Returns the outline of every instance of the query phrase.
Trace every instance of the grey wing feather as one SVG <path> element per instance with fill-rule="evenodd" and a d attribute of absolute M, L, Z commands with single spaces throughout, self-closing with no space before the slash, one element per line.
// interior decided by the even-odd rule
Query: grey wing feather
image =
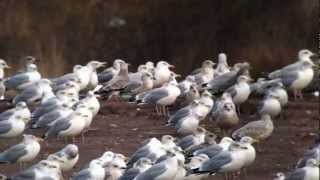
<path fill-rule="evenodd" d="M 191 112 L 189 108 L 190 107 L 186 107 L 184 108 L 183 108 L 179 110 L 173 115 L 172 115 L 168 121 L 169 123 L 174 125 L 175 124 L 180 120 L 185 117 L 189 115 Z"/>
<path fill-rule="evenodd" d="M 209 158 L 213 157 L 219 154 L 223 149 L 218 145 L 215 145 L 211 146 L 195 151 L 194 154 L 195 155 L 205 154 L 208 155 Z"/>
<path fill-rule="evenodd" d="M 10 179 L 15 180 L 34 180 L 35 178 L 35 173 L 32 167 L 31 169 L 29 169 L 17 175 L 10 178 Z"/>
<path fill-rule="evenodd" d="M 8 89 L 12 89 L 13 87 L 13 89 L 24 83 L 29 82 L 29 76 L 28 76 L 24 74 L 20 74 L 16 75 L 10 78 L 4 82 L 4 84 Z"/>
<path fill-rule="evenodd" d="M 124 173 L 119 179 L 120 180 L 133 180 L 140 172 L 141 171 L 137 168 L 131 168 L 126 171 Z"/>
<path fill-rule="evenodd" d="M 66 74 L 57 78 L 52 80 L 52 81 L 55 85 L 56 86 L 63 84 L 69 81 L 75 77 L 76 76 L 72 73 L 67 73 L 69 74 Z"/>
<path fill-rule="evenodd" d="M 0 115 L 0 121 L 5 120 L 6 120 L 11 116 L 14 114 L 15 110 L 13 109 L 9 109 L 11 110 L 8 110 L 4 112 L 3 111 Z"/>
<path fill-rule="evenodd" d="M 235 97 L 237 94 L 237 92 L 234 86 L 233 86 L 229 88 L 225 91 L 231 95 L 231 97 Z"/>
<path fill-rule="evenodd" d="M 0 122 L 0 135 L 3 134 L 4 134 L 10 131 L 12 127 L 11 123 L 4 121 L 2 122 Z"/>
<path fill-rule="evenodd" d="M 74 175 L 71 179 L 74 180 L 87 180 L 91 179 L 90 171 L 88 169 L 84 169 L 86 170 L 83 170 Z"/>
<path fill-rule="evenodd" d="M 235 138 L 240 138 L 244 136 L 254 136 L 258 134 L 260 134 L 260 130 L 263 129 L 264 129 L 264 122 L 260 121 L 254 121 L 250 122 L 244 126 L 238 129 L 232 133 L 232 137 Z"/>
<path fill-rule="evenodd" d="M 126 87 L 126 91 L 131 91 L 129 92 L 133 91 L 142 86 L 142 82 L 140 81 L 131 81 L 133 82 L 129 82 L 128 86 Z"/>
<path fill-rule="evenodd" d="M 290 71 L 292 72 L 285 73 L 281 76 L 282 82 L 285 87 L 290 87 L 294 81 L 298 78 L 298 72 L 296 71 Z"/>
<path fill-rule="evenodd" d="M 163 89 L 157 89 L 159 90 L 152 91 L 146 94 L 143 99 L 143 102 L 151 104 L 155 104 L 161 99 L 168 96 L 169 95 L 167 90 Z"/>
<path fill-rule="evenodd" d="M 208 89 L 209 89 L 214 92 L 212 93 L 217 93 L 222 92 L 234 84 L 235 84 L 237 76 L 237 72 L 231 71 L 215 78 L 208 83 Z"/>
<path fill-rule="evenodd" d="M 185 137 L 178 143 L 178 147 L 179 145 L 182 149 L 186 149 L 188 148 L 194 144 L 194 139 L 192 135 L 190 135 Z"/>
<path fill-rule="evenodd" d="M 13 163 L 14 163 L 21 157 L 27 153 L 26 148 L 25 150 L 26 146 L 22 144 L 17 144 L 19 145 L 16 145 L 10 148 L 3 153 L 0 154 L 0 162 Z"/>
<path fill-rule="evenodd" d="M 142 157 L 146 157 L 150 155 L 150 152 L 148 147 L 142 147 L 133 154 L 128 162 L 128 165 L 132 165 Z"/>
<path fill-rule="evenodd" d="M 296 169 L 295 171 L 288 175 L 285 179 L 286 180 L 303 180 L 305 175 L 305 171 L 302 169 Z"/>
<path fill-rule="evenodd" d="M 60 117 L 60 112 L 56 111 L 52 111 L 50 112 L 45 114 L 39 118 L 39 121 L 37 121 L 37 126 L 39 127 L 43 127 L 56 120 Z"/>
<path fill-rule="evenodd" d="M 106 83 L 110 81 L 114 76 L 114 74 L 111 70 L 110 72 L 102 73 L 98 75 L 98 79 L 99 83 Z"/>
<path fill-rule="evenodd" d="M 153 166 L 141 174 L 137 176 L 136 180 L 154 180 L 159 176 L 164 173 L 167 169 L 165 165 L 166 164 L 160 163 L 154 165 Z"/>
<path fill-rule="evenodd" d="M 71 125 L 69 121 L 69 117 L 68 117 L 61 119 L 55 123 L 53 127 L 49 129 L 50 130 L 46 133 L 46 137 L 51 136 L 49 135 L 57 134 L 62 131 L 68 129 Z"/>
<path fill-rule="evenodd" d="M 15 104 L 19 102 L 24 101 L 26 102 L 32 98 L 39 97 L 40 99 L 41 94 L 40 90 L 36 87 L 32 87 L 25 89 L 21 94 L 15 97 L 13 101 L 14 101 Z"/>
<path fill-rule="evenodd" d="M 201 171 L 214 173 L 220 170 L 220 168 L 229 163 L 232 161 L 230 154 L 227 152 L 223 152 L 216 156 L 215 156 L 207 161 L 204 162 L 200 168 L 200 173 Z"/>
<path fill-rule="evenodd" d="M 267 76 L 271 79 L 279 78 L 283 73 L 287 73 L 291 71 L 295 71 L 301 67 L 301 62 L 298 62 L 291 64 L 284 67 L 278 70 L 272 72 Z"/>
<path fill-rule="evenodd" d="M 194 70 L 189 74 L 191 75 L 195 75 L 201 72 L 201 68 L 199 68 Z"/>

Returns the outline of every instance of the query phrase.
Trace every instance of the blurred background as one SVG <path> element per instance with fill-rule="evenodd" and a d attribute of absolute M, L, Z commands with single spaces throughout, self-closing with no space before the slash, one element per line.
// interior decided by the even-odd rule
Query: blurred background
<path fill-rule="evenodd" d="M 319 0 L 270 0 L 266 1 L 258 0 L 121 0 L 41 0 L 37 1 L 25 0 L 0 0 L 0 6 L 1 17 L 0 24 L 0 56 L 16 69 L 22 66 L 21 56 L 32 55 L 42 60 L 39 64 L 41 72 L 50 77 L 72 70 L 73 64 L 83 64 L 92 59 L 104 59 L 111 64 L 114 59 L 121 58 L 129 62 L 135 66 L 148 60 L 156 61 L 165 60 L 177 65 L 177 72 L 184 74 L 199 66 L 202 61 L 206 59 L 216 60 L 218 52 L 226 52 L 230 63 L 241 61 L 250 61 L 255 68 L 253 74 L 260 74 L 262 70 L 267 71 L 296 60 L 297 53 L 299 49 L 307 48 L 313 51 L 317 51 L 317 43 Z"/>

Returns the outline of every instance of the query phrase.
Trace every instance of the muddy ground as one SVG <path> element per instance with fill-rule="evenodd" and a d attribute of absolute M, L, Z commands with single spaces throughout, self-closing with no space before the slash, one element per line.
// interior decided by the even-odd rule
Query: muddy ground
<path fill-rule="evenodd" d="M 101 155 L 104 151 L 109 150 L 130 156 L 146 138 L 155 137 L 160 137 L 165 134 L 175 134 L 173 129 L 165 126 L 166 118 L 158 116 L 153 112 L 153 107 L 141 107 L 139 112 L 136 105 L 123 102 L 102 102 L 102 107 L 100 112 L 93 122 L 93 128 L 98 129 L 95 131 L 91 131 L 87 133 L 84 143 L 81 143 L 79 137 L 76 143 L 80 148 L 80 159 L 74 170 L 75 172 L 79 170 L 88 162 L 92 159 Z M 319 106 L 317 98 L 309 96 L 302 101 L 290 102 L 285 111 L 285 119 L 276 119 L 274 122 L 275 126 L 275 130 L 271 138 L 266 141 L 259 144 L 257 148 L 257 157 L 255 162 L 248 170 L 248 180 L 270 180 L 277 171 L 288 172 L 303 153 L 313 142 L 317 133 L 319 132 Z M 41 153 L 36 160 L 29 164 L 30 165 L 44 158 L 50 153 L 52 153 L 62 148 L 67 144 L 62 140 L 50 139 L 48 145 L 43 144 Z M 254 113 L 258 100 L 254 99 L 245 104 L 242 108 L 241 122 L 240 126 L 248 121 L 256 119 L 252 114 Z M 17 164 L 11 165 L 0 165 L 0 172 L 9 175 L 17 173 L 19 169 Z M 13 144 L 21 139 L 14 139 L 12 140 L 0 140 L 0 151 Z M 203 124 L 207 129 L 219 133 L 213 124 L 207 120 Z M 27 129 L 27 133 L 31 133 L 41 135 L 41 131 L 33 132 Z M 8 105 L 4 103 L 0 103 L 3 111 Z M 215 176 L 208 179 L 223 179 L 222 176 Z M 64 175 L 67 177 L 72 173 Z"/>

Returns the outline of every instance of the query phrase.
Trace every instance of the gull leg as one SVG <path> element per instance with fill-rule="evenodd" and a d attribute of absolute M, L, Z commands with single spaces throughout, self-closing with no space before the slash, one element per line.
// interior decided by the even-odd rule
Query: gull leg
<path fill-rule="evenodd" d="M 299 92 L 299 98 L 302 99 L 303 99 L 303 95 L 302 90 L 297 91 Z"/>
<path fill-rule="evenodd" d="M 294 97 L 294 101 L 298 100 L 297 99 L 297 94 L 298 96 L 297 90 L 294 89 L 293 91 Z"/>
<path fill-rule="evenodd" d="M 85 131 L 81 132 L 81 139 L 83 145 L 85 141 L 85 132 L 83 132 Z"/>

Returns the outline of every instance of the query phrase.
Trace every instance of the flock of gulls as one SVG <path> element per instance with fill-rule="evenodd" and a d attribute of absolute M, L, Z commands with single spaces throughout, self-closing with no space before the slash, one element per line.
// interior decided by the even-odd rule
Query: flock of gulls
<path fill-rule="evenodd" d="M 130 103 L 135 103 L 142 108 L 144 104 L 154 105 L 156 113 L 161 116 L 167 117 L 167 125 L 176 130 L 176 135 L 163 135 L 161 139 L 153 138 L 144 141 L 140 147 L 129 157 L 122 154 L 110 151 L 102 152 L 101 156 L 91 160 L 78 172 L 71 172 L 72 176 L 67 179 L 80 180 L 198 180 L 222 173 L 226 179 L 234 179 L 241 175 L 246 177 L 246 168 L 253 164 L 257 154 L 253 144 L 262 142 L 271 136 L 275 127 L 273 120 L 280 117 L 283 109 L 288 102 L 288 92 L 292 92 L 295 101 L 303 98 L 302 92 L 314 79 L 314 69 L 317 65 L 313 61 L 314 53 L 305 49 L 299 51 L 297 61 L 254 81 L 250 76 L 250 65 L 247 61 L 229 66 L 227 62 L 227 56 L 223 53 L 219 53 L 217 64 L 210 60 L 205 60 L 200 68 L 193 71 L 180 82 L 175 79 L 180 76 L 171 70 L 174 66 L 165 61 L 160 61 L 155 64 L 150 61 L 139 66 L 137 72 L 128 72 L 128 63 L 120 59 L 115 60 L 112 66 L 98 73 L 97 69 L 106 67 L 106 63 L 98 61 L 91 61 L 84 65 L 74 65 L 73 72 L 51 79 L 43 78 L 39 72 L 36 63 L 37 59 L 31 56 L 25 57 L 25 66 L 10 77 L 5 77 L 4 69 L 11 67 L 4 60 L 0 60 L 0 93 L 2 99 L 8 99 L 7 92 L 14 91 L 16 95 L 12 98 L 13 108 L 0 113 L 0 140 L 23 137 L 23 141 L 0 152 L 0 169 L 7 164 L 16 164 L 20 166 L 20 172 L 8 177 L 3 174 L 0 179 L 25 180 L 56 180 L 65 179 L 63 174 L 71 171 L 78 161 L 80 148 L 74 144 L 68 144 L 68 139 L 75 143 L 75 138 L 79 136 L 84 142 L 86 133 L 92 129 L 91 125 L 100 108 L 99 99 L 109 100 L 113 98 Z M 297 163 L 296 168 L 287 173 L 277 172 L 275 179 L 280 180 L 319 180 L 320 143 L 316 142 Z M 256 120 L 249 122 L 240 128 L 234 129 L 240 121 L 241 107 L 252 95 L 262 97 L 256 111 Z M 64 148 L 29 167 L 25 167 L 27 163 L 32 163 L 41 150 L 41 141 L 47 143 L 51 138 L 56 138 L 67 143 Z M 200 125 L 206 120 L 210 121 L 220 129 L 219 136 Z M 24 134 L 27 128 L 31 132 L 35 129 L 43 129 L 43 134 L 41 138 L 30 134 Z M 181 109 L 173 112 L 168 107 L 174 104 Z"/>

